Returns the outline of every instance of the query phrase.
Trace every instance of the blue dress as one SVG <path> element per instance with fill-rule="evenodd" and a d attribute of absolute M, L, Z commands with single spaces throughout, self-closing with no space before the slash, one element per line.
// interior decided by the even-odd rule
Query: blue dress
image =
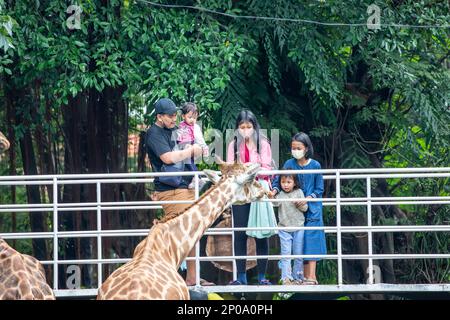
<path fill-rule="evenodd" d="M 325 235 L 324 230 L 305 230 L 304 241 L 304 255 L 323 255 L 327 254 Z M 324 188 L 323 175 L 316 173 L 314 174 L 298 174 L 297 177 L 300 187 L 304 191 L 305 197 L 310 196 L 316 198 L 322 198 Z M 324 226 L 322 210 L 323 208 L 322 202 L 308 202 L 308 210 L 305 215 L 305 227 L 312 226 Z M 292 158 L 287 160 L 283 166 L 283 170 L 314 170 L 321 169 L 321 166 L 319 162 L 313 159 L 308 160 L 309 163 L 304 166 L 299 165 L 296 159 Z M 282 190 L 281 189 L 278 175 L 272 183 L 272 187 L 278 191 Z M 303 260 L 309 260 L 318 261 L 322 259 L 318 258 L 307 258 Z"/>

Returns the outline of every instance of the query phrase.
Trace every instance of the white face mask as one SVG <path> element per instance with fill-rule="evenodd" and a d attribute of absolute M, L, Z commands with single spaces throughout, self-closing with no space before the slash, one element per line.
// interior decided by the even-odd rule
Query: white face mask
<path fill-rule="evenodd" d="M 298 160 L 299 159 L 300 159 L 304 158 L 305 154 L 305 150 L 303 149 L 301 150 L 291 150 L 291 153 L 294 158 Z"/>
<path fill-rule="evenodd" d="M 239 129 L 239 131 L 240 135 L 244 138 L 249 138 L 253 135 L 254 131 L 254 129 L 250 129 L 246 128 L 247 129 Z"/>

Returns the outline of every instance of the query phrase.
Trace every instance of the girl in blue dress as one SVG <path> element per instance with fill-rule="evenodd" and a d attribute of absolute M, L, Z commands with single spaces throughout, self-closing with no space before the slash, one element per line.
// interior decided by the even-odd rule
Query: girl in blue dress
<path fill-rule="evenodd" d="M 313 154 L 313 147 L 310 138 L 305 133 L 301 132 L 294 135 L 291 142 L 291 151 L 293 158 L 287 160 L 283 166 L 283 170 L 314 170 L 321 169 L 320 163 L 312 158 Z M 324 189 L 323 176 L 315 172 L 314 174 L 298 174 L 297 176 L 300 186 L 304 193 L 306 198 L 322 198 L 322 194 Z M 327 253 L 324 230 L 305 230 L 304 237 L 304 249 L 303 251 L 305 255 L 324 255 Z M 305 227 L 314 226 L 323 226 L 322 202 L 309 202 L 302 201 L 295 203 L 298 207 L 303 206 L 306 202 L 308 205 L 308 210 L 305 214 Z M 316 276 L 316 265 L 320 258 L 304 258 L 304 274 L 305 280 L 302 284 L 308 284 L 313 285 L 318 284 Z M 281 191 L 279 177 L 278 175 L 273 182 L 271 195 L 274 196 Z"/>

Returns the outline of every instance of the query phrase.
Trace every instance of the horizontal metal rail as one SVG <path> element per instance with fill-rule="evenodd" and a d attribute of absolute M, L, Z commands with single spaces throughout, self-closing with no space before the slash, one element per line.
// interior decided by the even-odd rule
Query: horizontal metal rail
<path fill-rule="evenodd" d="M 403 225 L 401 226 L 341 226 L 340 231 L 346 233 L 363 233 L 368 231 L 381 233 L 392 232 L 450 232 L 450 225 L 425 225 L 419 226 Z M 96 237 L 98 236 L 105 237 L 147 236 L 150 229 L 124 229 L 122 230 L 118 229 L 112 230 L 72 231 L 62 231 L 58 232 L 58 238 Z M 286 231 L 313 230 L 323 230 L 327 233 L 337 233 L 337 227 L 325 226 L 323 227 L 259 227 L 211 228 L 206 231 L 204 235 L 230 235 L 232 232 L 239 231 L 281 230 Z M 54 232 L 22 232 L 20 233 L 6 233 L 0 234 L 3 239 L 12 239 L 53 238 Z"/>
<path fill-rule="evenodd" d="M 229 286 L 214 286 L 202 287 L 201 290 L 206 293 L 212 292 L 217 293 L 295 293 L 314 294 L 333 293 L 337 294 L 364 293 L 416 293 L 420 294 L 435 293 L 446 293 L 450 292 L 450 284 L 394 284 L 379 283 L 371 285 L 361 284 L 350 284 L 338 285 L 334 284 L 309 286 L 305 285 L 274 285 L 270 286 L 264 285 L 251 285 Z M 69 290 L 54 290 L 55 296 L 60 298 L 75 297 L 95 297 L 98 293 L 98 289 L 92 288 L 93 289 Z M 198 288 L 191 287 L 193 290 Z"/>
<path fill-rule="evenodd" d="M 442 172 L 446 173 L 450 173 L 450 167 L 430 167 L 426 168 L 376 168 L 336 169 L 299 170 L 262 170 L 258 173 L 262 175 L 285 174 L 290 173 L 309 174 L 313 173 L 328 174 L 334 174 L 338 172 L 342 174 L 356 173 L 366 175 L 374 174 L 399 173 L 438 173 Z M 67 174 L 45 175 L 12 176 L 0 176 L 0 181 L 15 180 L 40 179 L 51 179 L 55 178 L 60 179 L 81 179 L 85 178 L 94 179 L 102 179 L 140 177 L 173 176 L 184 176 L 203 175 L 203 172 L 191 171 L 185 171 L 187 172 L 162 173 L 158 172 L 136 173 L 118 173 L 96 174 Z"/>
<path fill-rule="evenodd" d="M 336 254 L 328 254 L 326 255 L 257 255 L 235 256 L 204 256 L 196 258 L 197 257 L 187 257 L 185 261 L 194 261 L 198 259 L 200 261 L 232 261 L 236 259 L 257 260 L 257 259 L 278 260 L 285 258 L 294 259 L 318 258 L 328 260 L 336 260 L 340 257 Z M 370 254 L 372 255 L 364 254 L 346 254 L 341 256 L 341 259 L 352 260 L 356 260 L 373 259 L 377 260 L 412 259 L 450 259 L 450 254 Z M 77 265 L 90 264 L 119 264 L 128 262 L 132 260 L 131 258 L 117 258 L 115 259 L 83 259 L 61 260 L 56 261 L 59 264 Z M 41 264 L 53 264 L 54 260 L 42 260 Z"/>

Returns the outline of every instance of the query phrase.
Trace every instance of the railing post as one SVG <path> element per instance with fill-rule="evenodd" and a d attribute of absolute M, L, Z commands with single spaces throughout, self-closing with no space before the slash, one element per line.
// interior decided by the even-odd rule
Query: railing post
<path fill-rule="evenodd" d="M 199 186 L 199 177 L 198 173 L 195 173 L 194 176 L 195 192 L 195 199 L 196 201 L 199 197 L 199 191 L 200 193 Z"/>
<path fill-rule="evenodd" d="M 53 274 L 53 289 L 58 291 L 58 182 L 56 177 L 53 177 L 53 269 L 54 267 Z"/>
<path fill-rule="evenodd" d="M 102 229 L 101 220 L 101 210 L 102 212 L 101 205 L 101 182 L 97 182 L 96 184 L 97 206 L 97 233 L 98 231 L 97 238 L 97 258 L 99 262 L 98 262 L 97 266 L 98 270 L 97 269 L 98 277 L 98 288 L 100 288 L 102 284 L 102 261 L 101 263 L 102 257 L 102 237 L 101 233 Z"/>
<path fill-rule="evenodd" d="M 199 259 L 200 253 L 200 242 L 201 238 L 195 245 L 195 260 L 196 280 L 196 286 L 200 286 L 200 263 Z M 197 171 L 194 175 L 195 193 L 195 199 L 196 201 L 199 197 L 199 174 Z"/>
<path fill-rule="evenodd" d="M 232 267 L 233 277 L 232 279 L 233 281 L 237 279 L 237 268 L 236 261 L 234 244 L 235 238 L 235 233 L 233 230 L 231 233 L 231 247 L 232 255 L 234 258 L 232 261 Z M 231 217 L 230 215 L 231 223 L 231 228 L 234 229 L 233 209 L 232 207 L 230 208 L 231 212 Z M 246 268 L 245 269 L 246 271 Z"/>
<path fill-rule="evenodd" d="M 367 196 L 368 200 L 367 203 L 367 213 L 368 227 L 371 228 L 372 226 L 372 218 L 371 195 L 371 179 L 369 175 L 366 179 L 367 183 L 366 182 Z M 369 267 L 368 271 L 369 275 L 368 280 L 369 280 L 369 284 L 374 284 L 373 273 L 373 260 L 374 259 L 370 258 L 368 259 Z M 373 253 L 372 236 L 372 232 L 370 228 L 368 231 L 368 253 L 370 257 Z"/>
<path fill-rule="evenodd" d="M 341 188 L 340 183 L 341 185 L 340 176 L 340 172 L 341 171 L 337 170 L 336 175 L 336 215 L 337 237 L 337 244 L 338 266 L 338 285 L 342 285 L 343 283 L 342 260 L 342 240 L 341 235 L 342 237 L 341 230 Z"/>

